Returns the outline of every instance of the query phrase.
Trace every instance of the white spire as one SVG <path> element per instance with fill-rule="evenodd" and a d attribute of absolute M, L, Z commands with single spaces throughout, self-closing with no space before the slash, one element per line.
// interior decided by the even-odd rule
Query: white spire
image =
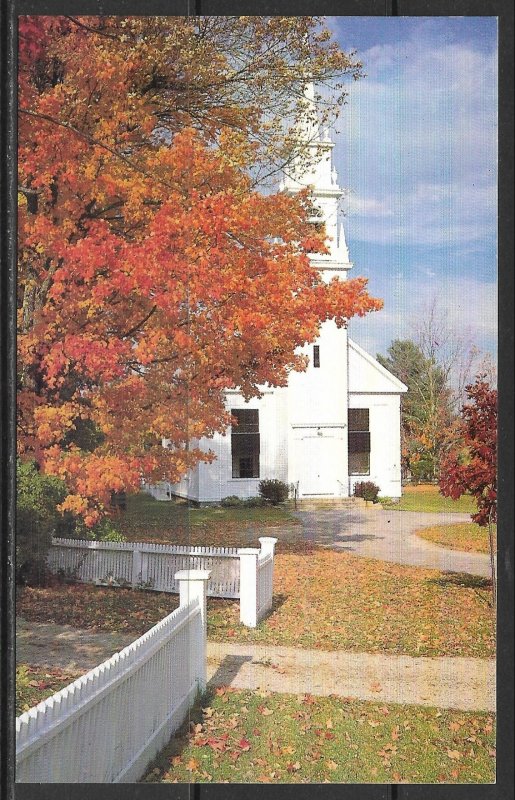
<path fill-rule="evenodd" d="M 304 86 L 303 98 L 304 98 L 302 117 L 297 126 L 300 139 L 306 142 L 313 143 L 319 142 L 320 138 L 320 129 L 316 104 L 315 99 L 315 91 L 313 81 L 308 81 Z"/>
<path fill-rule="evenodd" d="M 335 276 L 343 279 L 351 266 L 343 226 L 338 219 L 338 200 L 344 194 L 338 183 L 338 174 L 332 158 L 332 152 L 334 147 L 329 126 L 324 125 L 321 129 L 317 111 L 315 89 L 312 81 L 304 83 L 303 112 L 295 127 L 296 136 L 311 152 L 308 160 L 296 157 L 284 173 L 284 178 L 281 182 L 280 189 L 289 193 L 295 193 L 305 187 L 310 187 L 313 205 L 318 208 L 325 226 L 330 252 L 319 256 L 313 255 L 312 260 L 322 272 L 325 281 Z"/>

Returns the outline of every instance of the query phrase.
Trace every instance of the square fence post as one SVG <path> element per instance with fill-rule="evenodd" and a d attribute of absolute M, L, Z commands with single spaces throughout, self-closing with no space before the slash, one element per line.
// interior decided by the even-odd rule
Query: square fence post
<path fill-rule="evenodd" d="M 175 579 L 179 584 L 179 594 L 180 606 L 186 605 L 194 599 L 198 599 L 201 612 L 201 631 L 199 640 L 195 641 L 195 636 L 190 643 L 190 652 L 192 657 L 188 663 L 197 665 L 196 676 L 200 693 L 205 691 L 207 680 L 207 585 L 211 572 L 207 570 L 183 570 L 175 573 Z"/>
<path fill-rule="evenodd" d="M 268 573 L 266 577 L 266 611 L 270 610 L 273 605 L 273 592 L 274 570 L 274 550 L 277 542 L 277 538 L 271 537 L 259 537 L 259 541 L 261 545 L 261 550 L 260 557 L 265 558 L 271 554 L 272 560 L 268 567 Z"/>
<path fill-rule="evenodd" d="M 270 553 L 274 556 L 274 550 L 278 539 L 273 537 L 259 537 L 259 541 L 261 546 L 261 550 L 260 554 L 262 557 L 267 555 Z"/>
<path fill-rule="evenodd" d="M 253 628 L 257 626 L 257 560 L 260 552 L 258 548 L 240 548 L 238 552 L 240 559 L 240 621 L 243 625 Z"/>

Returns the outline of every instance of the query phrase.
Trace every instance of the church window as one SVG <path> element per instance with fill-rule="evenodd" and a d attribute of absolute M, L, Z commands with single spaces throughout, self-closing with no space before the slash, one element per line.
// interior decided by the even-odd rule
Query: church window
<path fill-rule="evenodd" d="M 320 368 L 320 346 L 318 345 L 314 345 L 313 350 L 313 366 L 316 368 Z"/>
<path fill-rule="evenodd" d="M 366 475 L 370 474 L 370 441 L 369 418 L 369 409 L 349 409 L 348 414 L 348 453 L 349 475 Z"/>
<path fill-rule="evenodd" d="M 230 412 L 237 421 L 237 425 L 232 426 L 231 436 L 232 478 L 259 478 L 260 435 L 259 430 L 259 411 L 255 409 L 237 409 Z"/>

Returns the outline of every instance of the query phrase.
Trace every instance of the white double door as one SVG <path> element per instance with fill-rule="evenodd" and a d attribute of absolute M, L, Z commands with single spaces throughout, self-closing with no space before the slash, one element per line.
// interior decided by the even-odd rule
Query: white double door
<path fill-rule="evenodd" d="M 319 435 L 315 431 L 295 440 L 294 454 L 295 452 L 294 474 L 299 484 L 299 496 L 333 495 L 338 494 L 338 480 L 340 468 L 339 448 L 344 443 L 333 435 Z"/>

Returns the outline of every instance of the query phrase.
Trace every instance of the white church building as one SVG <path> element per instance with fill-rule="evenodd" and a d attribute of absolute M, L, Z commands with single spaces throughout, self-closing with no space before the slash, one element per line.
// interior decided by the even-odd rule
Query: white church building
<path fill-rule="evenodd" d="M 291 372 L 288 387 L 262 387 L 262 396 L 247 402 L 237 390 L 226 391 L 226 407 L 238 421 L 238 425 L 197 443 L 202 450 L 214 452 L 216 458 L 210 464 L 200 463 L 177 485 L 162 483 L 147 489 L 159 500 L 177 496 L 204 503 L 215 503 L 227 496 L 246 498 L 257 495 L 260 479 L 277 479 L 295 486 L 299 498 L 343 498 L 352 496 L 355 483 L 370 480 L 380 486 L 380 494 L 396 498 L 401 494 L 400 396 L 408 388 L 348 337 L 348 330 L 328 321 L 322 325 L 318 339 L 300 350 L 310 361 L 305 372 Z M 343 193 L 332 161 L 333 144 L 327 131 L 321 132 L 317 123 L 307 123 L 303 133 L 315 149 L 314 166 L 302 173 L 294 167 L 282 182 L 281 189 L 292 194 L 307 186 L 311 187 L 313 204 L 320 210 L 329 241 L 330 253 L 311 255 L 313 264 L 327 282 L 334 277 L 345 280 L 351 267 L 343 226 L 338 219 L 338 203 Z M 313 89 L 309 86 L 307 95 L 313 97 Z"/>

